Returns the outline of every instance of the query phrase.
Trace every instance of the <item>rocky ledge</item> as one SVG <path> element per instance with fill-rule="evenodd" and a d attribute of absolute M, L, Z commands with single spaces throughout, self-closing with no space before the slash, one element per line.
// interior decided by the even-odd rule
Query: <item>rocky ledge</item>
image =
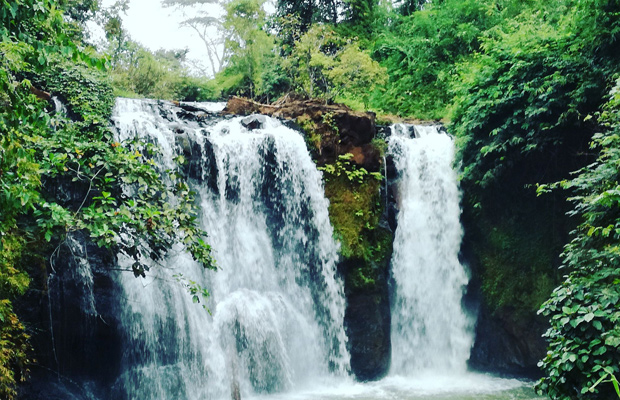
<path fill-rule="evenodd" d="M 316 99 L 302 99 L 294 97 L 285 96 L 276 103 L 269 105 L 238 97 L 231 97 L 222 113 L 236 115 L 262 114 L 289 121 L 310 134 L 308 139 L 315 154 L 315 159 L 319 165 L 333 162 L 339 155 L 350 153 L 354 156 L 353 160 L 358 164 L 372 171 L 377 171 L 380 167 L 380 155 L 371 143 L 376 134 L 375 113 L 356 112 L 341 104 L 328 104 Z"/>

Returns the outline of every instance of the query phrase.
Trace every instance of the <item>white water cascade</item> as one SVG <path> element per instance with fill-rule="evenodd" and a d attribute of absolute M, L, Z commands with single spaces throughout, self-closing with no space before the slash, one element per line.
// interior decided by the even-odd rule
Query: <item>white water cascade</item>
<path fill-rule="evenodd" d="M 362 383 L 343 380 L 330 385 L 320 385 L 292 394 L 276 395 L 272 400 L 473 400 L 541 400 L 531 389 L 531 382 L 500 378 L 490 375 L 465 371 L 472 344 L 474 319 L 462 306 L 462 298 L 469 278 L 466 268 L 459 263 L 458 255 L 463 232 L 460 223 L 460 196 L 456 174 L 452 167 L 454 152 L 453 140 L 433 126 L 400 125 L 393 126 L 389 142 L 388 154 L 393 160 L 397 174 L 395 198 L 398 208 L 392 267 L 394 290 L 392 301 L 392 360 L 390 374 L 380 381 Z"/>
<path fill-rule="evenodd" d="M 451 375 L 465 372 L 473 340 L 473 321 L 461 306 L 463 295 L 469 279 L 467 270 L 459 261 L 458 255 L 463 234 L 460 222 L 460 195 L 456 174 L 452 167 L 454 156 L 453 140 L 434 126 L 414 126 L 398 124 L 392 127 L 392 134 L 389 140 L 389 153 L 393 158 L 398 175 L 398 187 L 396 199 L 398 211 L 392 262 L 392 272 L 395 285 L 392 313 L 392 354 L 391 375 L 414 376 L 423 373 Z"/>
<path fill-rule="evenodd" d="M 117 278 L 124 293 L 119 317 L 125 331 L 122 367 L 114 389 L 117 398 L 149 400 L 188 399 L 231 399 L 239 393 L 243 399 L 264 393 L 283 392 L 314 384 L 327 376 L 346 375 L 349 362 L 343 323 L 345 305 L 342 284 L 336 274 L 337 246 L 333 239 L 321 177 L 308 153 L 302 135 L 265 116 L 262 127 L 250 131 L 241 124 L 242 119 L 181 121 L 173 112 L 154 101 L 118 99 L 114 118 L 120 140 L 136 137 L 156 143 L 164 150 L 158 162 L 162 168 L 171 168 L 175 157 L 190 148 L 199 155 L 199 170 L 194 189 L 198 194 L 201 208 L 200 222 L 208 233 L 219 271 L 206 271 L 182 251 L 176 251 L 161 265 L 153 265 L 146 278 L 135 279 L 131 273 L 121 272 Z M 207 305 L 212 315 L 199 306 L 177 280 L 178 273 L 206 288 L 212 293 Z"/>

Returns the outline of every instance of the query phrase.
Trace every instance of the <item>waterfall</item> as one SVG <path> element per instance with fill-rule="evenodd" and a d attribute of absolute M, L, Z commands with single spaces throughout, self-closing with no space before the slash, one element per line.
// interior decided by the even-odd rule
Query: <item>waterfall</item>
<path fill-rule="evenodd" d="M 392 264 L 394 287 L 392 315 L 392 357 L 391 374 L 408 376 L 424 372 L 459 373 L 465 371 L 473 340 L 472 321 L 462 307 L 462 297 L 469 278 L 467 270 L 459 261 L 458 256 L 463 233 L 460 223 L 460 195 L 456 174 L 453 169 L 454 151 L 453 140 L 434 126 L 416 126 L 397 124 L 392 129 L 388 152 L 392 156 L 398 176 L 396 200 L 398 209 Z"/>
<path fill-rule="evenodd" d="M 309 155 L 302 135 L 267 117 L 256 117 L 261 126 L 252 130 L 245 129 L 243 117 L 210 119 L 206 108 L 204 118 L 179 119 L 182 109 L 148 100 L 117 99 L 114 119 L 119 141 L 135 137 L 158 144 L 163 151 L 157 162 L 161 169 L 176 168 L 173 159 L 179 155 L 192 153 L 192 185 L 201 206 L 200 224 L 208 232 L 218 271 L 205 270 L 180 249 L 173 249 L 162 265 L 154 263 L 146 279 L 135 279 L 131 273 L 119 272 L 115 278 L 122 289 L 120 320 L 123 327 L 124 346 L 121 370 L 113 390 L 116 399 L 229 399 L 239 390 L 242 398 L 263 393 L 281 392 L 308 385 L 330 375 L 346 375 L 349 359 L 343 325 L 345 303 L 342 283 L 336 274 L 337 246 L 333 239 L 321 177 Z M 178 281 L 180 275 L 208 289 L 211 295 L 206 305 L 210 313 L 197 304 Z M 128 268 L 132 261 L 120 259 L 120 265 Z"/>

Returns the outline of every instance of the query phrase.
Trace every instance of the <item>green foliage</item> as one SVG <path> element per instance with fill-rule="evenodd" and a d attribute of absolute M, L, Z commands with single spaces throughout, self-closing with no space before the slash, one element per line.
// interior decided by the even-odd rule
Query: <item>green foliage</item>
<path fill-rule="evenodd" d="M 89 127 L 89 131 L 96 129 L 88 125 L 106 126 L 111 115 L 111 111 L 114 104 L 111 87 L 105 73 L 101 70 L 95 69 L 83 63 L 72 63 L 58 59 L 52 59 L 49 66 L 46 70 L 31 78 L 34 82 L 60 98 L 68 108 L 71 116 L 80 122 L 80 126 Z"/>
<path fill-rule="evenodd" d="M 612 97 L 598 117 L 603 130 L 592 138 L 592 148 L 599 150 L 599 157 L 596 162 L 580 170 L 577 177 L 561 185 L 577 194 L 572 199 L 574 206 L 573 215 L 579 217 L 581 222 L 574 232 L 572 241 L 566 245 L 563 255 L 568 274 L 562 285 L 555 290 L 540 312 L 551 319 L 551 327 L 546 334 L 550 344 L 548 354 L 540 364 L 547 376 L 538 383 L 538 390 L 548 395 L 553 399 L 586 399 L 611 398 L 616 388 L 612 385 L 598 385 L 604 380 L 620 372 L 620 268 L 618 261 L 620 253 L 620 200 L 618 179 L 620 172 L 620 81 L 612 92 Z"/>
<path fill-rule="evenodd" d="M 111 77 L 115 95 L 123 97 L 145 97 L 171 100 L 192 101 L 203 101 L 219 99 L 220 94 L 215 81 L 191 75 L 186 58 L 188 49 L 174 50 L 159 50 L 152 52 L 130 38 L 122 23 L 122 16 L 129 8 L 128 0 L 118 0 L 112 6 L 98 10 L 96 19 L 106 33 L 106 40 L 103 46 L 105 51 L 109 56 L 111 69 L 108 73 Z"/>
<path fill-rule="evenodd" d="M 373 106 L 385 112 L 403 115 L 413 115 L 418 118 L 427 119 L 438 119 L 444 117 L 452 98 L 449 90 L 454 76 L 456 63 L 466 58 L 479 49 L 481 36 L 499 21 L 503 13 L 499 5 L 507 1 L 447 0 L 436 4 L 432 2 L 427 9 L 405 16 L 393 15 L 384 30 L 378 38 L 375 47 L 375 56 L 387 70 L 388 80 L 381 94 L 373 100 Z"/>
<path fill-rule="evenodd" d="M 16 382 L 24 382 L 28 375 L 28 365 L 30 362 L 28 355 L 30 348 L 28 342 L 29 336 L 24 333 L 24 328 L 15 314 L 12 310 L 12 306 L 9 300 L 3 298 L 0 302 L 0 396 L 5 399 L 9 400 L 15 398 L 16 394 L 15 387 Z"/>
<path fill-rule="evenodd" d="M 331 91 L 336 96 L 340 96 L 348 98 L 359 99 L 363 102 L 365 108 L 368 108 L 372 89 L 376 85 L 382 85 L 386 79 L 386 72 L 376 61 L 372 60 L 369 54 L 360 50 L 355 44 L 350 44 L 344 48 L 338 56 L 338 62 L 332 69 L 326 72 L 328 78 L 332 87 Z"/>
<path fill-rule="evenodd" d="M 103 73 L 106 60 L 84 51 L 66 32 L 67 23 L 56 2 L 47 0 L 2 1 L 0 9 L 0 148 L 0 353 L 0 397 L 10 400 L 15 397 L 15 384 L 26 377 L 28 364 L 28 338 L 12 307 L 12 301 L 24 293 L 30 283 L 24 268 L 28 259 L 49 259 L 50 252 L 62 243 L 68 233 L 76 230 L 85 231 L 98 246 L 113 248 L 134 258 L 134 275 L 144 275 L 145 268 L 144 257 L 161 258 L 175 243 L 182 242 L 195 259 L 208 267 L 213 267 L 209 246 L 204 241 L 205 233 L 196 225 L 194 197 L 178 171 L 158 171 L 152 159 L 157 150 L 146 144 L 137 142 L 115 143 L 108 122 L 114 101 L 111 88 Z M 50 114 L 51 104 L 40 99 L 50 97 L 44 90 L 57 94 L 66 103 L 70 119 L 60 113 Z"/>
<path fill-rule="evenodd" d="M 282 64 L 282 59 L 274 54 L 270 54 L 264 61 L 263 70 L 260 77 L 261 87 L 260 95 L 268 102 L 279 97 L 283 94 L 288 92 L 292 84 L 291 79 L 286 72 Z"/>
<path fill-rule="evenodd" d="M 199 102 L 219 100 L 221 97 L 221 93 L 215 80 L 208 80 L 204 78 L 189 76 L 182 76 L 175 91 L 177 100 L 184 101 L 195 101 Z"/>
<path fill-rule="evenodd" d="M 183 63 L 186 55 L 187 50 L 173 51 L 166 51 L 160 50 L 153 53 L 133 41 L 126 41 L 122 50 L 118 53 L 111 73 L 115 94 L 127 97 L 143 97 L 172 100 L 195 101 L 213 100 L 221 97 L 214 81 L 191 76 L 187 68 Z"/>
<path fill-rule="evenodd" d="M 346 37 L 356 37 L 364 42 L 372 40 L 377 30 L 384 28 L 379 24 L 384 21 L 379 17 L 379 0 L 343 0 L 344 4 L 342 8 L 343 20 L 339 22 L 338 27 L 339 31 Z"/>
<path fill-rule="evenodd" d="M 618 380 L 613 374 L 609 373 L 605 375 L 598 380 L 593 386 L 588 389 L 589 392 L 593 392 L 596 387 L 597 386 L 602 383 L 610 383 L 613 385 L 618 398 L 620 398 L 620 384 Z"/>
<path fill-rule="evenodd" d="M 295 20 L 297 26 L 295 35 L 290 29 L 277 29 L 280 37 L 284 43 L 291 45 L 301 35 L 310 30 L 313 25 L 326 23 L 334 25 L 338 24 L 339 29 L 346 37 L 362 37 L 369 40 L 375 26 L 377 11 L 379 0 L 330 0 L 326 1 L 310 0 L 278 0 L 276 15 L 277 19 L 284 19 Z M 277 25 L 281 28 L 284 24 L 280 21 Z"/>
<path fill-rule="evenodd" d="M 609 59 L 601 60 L 599 53 L 604 47 L 600 42 L 613 41 L 617 33 L 610 33 L 603 29 L 599 32 L 583 28 L 603 10 L 613 11 L 603 2 L 581 2 L 569 12 L 560 4 L 556 16 L 543 18 L 540 13 L 526 13 L 496 29 L 483 41 L 480 54 L 459 65 L 460 83 L 455 85 L 456 100 L 451 129 L 459 138 L 461 155 L 464 165 L 463 179 L 484 188 L 502 178 L 503 171 L 517 169 L 534 156 L 549 162 L 549 153 L 558 148 L 570 148 L 574 153 L 588 138 L 586 116 L 599 105 L 606 89 L 605 76 L 617 69 Z M 532 176 L 530 183 L 549 180 L 542 167 L 536 176 Z M 620 29 L 616 21 L 614 30 Z"/>
<path fill-rule="evenodd" d="M 321 97 L 331 101 L 336 97 L 358 99 L 367 105 L 371 94 L 376 86 L 385 81 L 385 70 L 365 52 L 361 50 L 355 42 L 348 43 L 341 37 L 328 25 L 315 25 L 296 41 L 290 55 L 283 62 L 284 68 L 292 78 L 293 88 L 310 96 Z"/>
<path fill-rule="evenodd" d="M 353 154 L 348 153 L 339 156 L 335 163 L 331 164 L 327 164 L 321 167 L 318 167 L 319 170 L 323 171 L 327 174 L 326 181 L 333 177 L 346 177 L 349 182 L 356 183 L 361 185 L 369 177 L 373 177 L 378 180 L 382 180 L 382 175 L 377 172 L 368 172 L 365 168 L 357 166 L 350 161 L 353 159 Z"/>
<path fill-rule="evenodd" d="M 342 7 L 342 1 L 338 0 L 329 0 L 325 1 L 311 0 L 277 0 L 277 16 L 282 18 L 291 17 L 297 21 L 299 34 L 302 34 L 309 30 L 313 24 L 328 23 L 334 24 L 338 22 L 339 6 Z M 291 37 L 284 36 L 284 42 L 292 43 Z"/>
<path fill-rule="evenodd" d="M 471 62 L 462 66 L 461 73 L 464 91 L 459 94 L 453 122 L 454 131 L 461 140 L 461 157 L 465 164 L 463 178 L 484 188 L 501 178 L 503 170 L 509 170 L 531 153 L 547 151 L 549 147 L 558 146 L 569 140 L 564 130 L 580 128 L 579 116 L 589 111 L 588 99 L 594 98 L 600 88 L 600 72 L 586 67 L 589 61 L 580 54 L 568 55 L 559 45 L 564 34 L 556 31 L 553 27 L 532 21 L 515 26 L 516 31 L 506 34 L 502 33 L 499 40 L 485 43 L 486 53 L 478 56 Z"/>
<path fill-rule="evenodd" d="M 227 67 L 217 76 L 217 81 L 224 95 L 236 94 L 252 98 L 262 95 L 272 88 L 272 81 L 268 86 L 263 83 L 265 66 L 274 49 L 274 39 L 262 29 L 265 24 L 265 12 L 263 8 L 264 0 L 234 0 L 225 5 L 226 13 L 223 24 L 227 39 L 225 45 L 230 57 Z"/>
<path fill-rule="evenodd" d="M 396 6 L 399 13 L 406 16 L 410 15 L 416 11 L 422 10 L 424 6 L 428 3 L 427 0 L 402 0 L 396 2 Z"/>

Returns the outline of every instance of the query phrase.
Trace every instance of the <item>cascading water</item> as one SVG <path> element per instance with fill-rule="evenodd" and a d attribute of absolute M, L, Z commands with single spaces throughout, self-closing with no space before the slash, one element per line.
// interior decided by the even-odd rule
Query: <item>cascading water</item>
<path fill-rule="evenodd" d="M 207 232 L 220 270 L 205 270 L 179 248 L 173 248 L 165 261 L 151 263 L 147 278 L 134 278 L 130 260 L 121 258 L 117 267 L 114 258 L 78 232 L 71 233 L 52 261 L 55 269 L 49 278 L 49 337 L 40 383 L 21 397 L 25 399 L 69 398 L 87 400 L 247 399 L 252 398 L 291 400 L 419 400 L 431 398 L 439 400 L 537 400 L 528 383 L 464 371 L 472 342 L 471 321 L 461 304 L 468 274 L 457 258 L 462 234 L 459 222 L 459 192 L 452 166 L 453 146 L 450 138 L 433 127 L 393 126 L 388 148 L 397 173 L 395 198 L 399 209 L 393 256 L 392 372 L 380 382 L 357 383 L 348 375 L 349 355 L 343 325 L 345 307 L 342 285 L 335 272 L 337 254 L 320 177 L 299 134 L 268 117 L 213 118 L 214 109 L 203 104 L 174 105 L 155 101 L 118 99 L 114 118 L 118 141 L 138 137 L 163 149 L 155 164 L 162 170 L 179 168 L 174 159 L 182 154 L 189 162 L 180 168 L 189 177 L 202 212 L 198 219 Z M 195 303 L 182 283 L 191 280 L 212 292 L 206 305 L 211 314 Z"/>
<path fill-rule="evenodd" d="M 396 198 L 398 211 L 392 262 L 392 273 L 395 285 L 392 313 L 392 357 L 391 374 L 409 376 L 428 372 L 450 374 L 465 372 L 473 340 L 472 321 L 462 306 L 463 293 L 469 279 L 466 268 L 460 263 L 458 257 L 462 236 L 460 221 L 460 196 L 456 174 L 453 169 L 454 147 L 452 139 L 433 126 L 418 126 L 394 125 L 389 140 L 389 153 L 392 157 L 398 174 L 398 193 Z"/>
<path fill-rule="evenodd" d="M 392 302 L 392 360 L 390 374 L 378 382 L 360 383 L 342 380 L 334 385 L 319 386 L 292 396 L 288 394 L 274 397 L 283 400 L 340 400 L 344 399 L 365 400 L 475 400 L 483 398 L 490 400 L 530 400 L 539 399 L 530 387 L 531 383 L 465 371 L 473 340 L 473 319 L 462 306 L 462 300 L 468 280 L 467 270 L 459 261 L 458 257 L 462 236 L 460 221 L 460 195 L 456 174 L 452 167 L 454 152 L 453 140 L 433 126 L 417 126 L 400 124 L 392 127 L 392 133 L 389 138 L 388 154 L 393 160 L 397 176 L 394 182 L 396 189 L 394 195 L 398 209 L 392 266 L 394 288 Z"/>
<path fill-rule="evenodd" d="M 302 386 L 332 374 L 346 374 L 349 361 L 343 324 L 344 300 L 342 284 L 335 274 L 337 246 L 333 239 L 320 175 L 310 157 L 300 134 L 267 117 L 260 117 L 263 127 L 250 131 L 242 125 L 242 118 L 211 122 L 179 120 L 173 112 L 164 110 L 155 101 L 118 99 L 114 118 L 119 141 L 137 136 L 160 145 L 164 153 L 158 161 L 163 169 L 174 167 L 173 158 L 190 150 L 198 164 L 195 187 L 201 206 L 200 222 L 208 233 L 218 267 L 218 272 L 206 271 L 182 251 L 175 251 L 162 265 L 152 269 L 147 279 L 135 279 L 131 273 L 119 273 L 117 277 L 123 292 L 120 320 L 125 334 L 122 366 L 114 390 L 117 399 L 223 399 L 262 393 L 279 392 Z M 211 296 L 207 306 L 212 315 L 197 305 L 177 281 L 179 274 L 209 289 Z"/>

